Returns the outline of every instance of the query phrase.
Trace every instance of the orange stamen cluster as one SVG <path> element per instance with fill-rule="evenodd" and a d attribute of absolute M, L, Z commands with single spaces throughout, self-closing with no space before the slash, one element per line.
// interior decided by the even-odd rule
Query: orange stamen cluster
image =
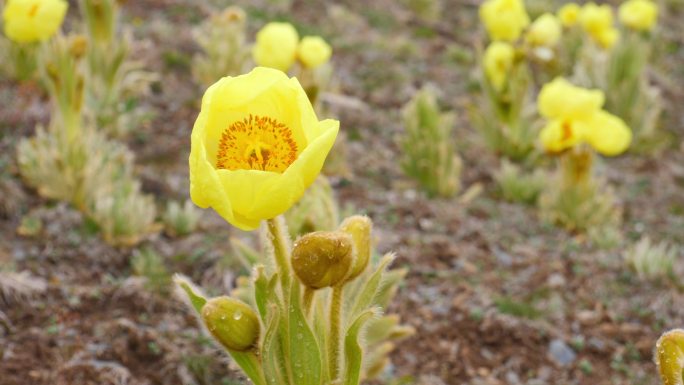
<path fill-rule="evenodd" d="M 256 170 L 277 172 L 282 173 L 297 159 L 297 145 L 293 138 L 290 128 L 274 119 L 267 117 L 254 116 L 250 114 L 247 118 L 233 123 L 223 131 L 218 147 L 216 165 L 217 169 L 240 170 Z"/>

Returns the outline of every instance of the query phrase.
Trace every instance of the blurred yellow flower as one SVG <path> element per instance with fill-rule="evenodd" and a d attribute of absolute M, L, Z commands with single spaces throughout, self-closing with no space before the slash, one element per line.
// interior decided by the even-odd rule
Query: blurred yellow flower
<path fill-rule="evenodd" d="M 527 42 L 534 46 L 540 46 L 551 47 L 556 45 L 561 38 L 562 28 L 558 19 L 553 14 L 545 13 L 539 17 L 532 23 L 525 36 Z"/>
<path fill-rule="evenodd" d="M 68 3 L 63 0 L 8 0 L 3 11 L 4 31 L 5 35 L 14 42 L 21 43 L 28 43 L 46 40 L 54 35 L 60 27 L 66 14 L 68 7 Z"/>
<path fill-rule="evenodd" d="M 600 110 L 606 100 L 603 92 L 599 90 L 590 90 L 575 86 L 563 78 L 559 77 L 543 86 L 539 94 L 538 101 L 538 108 L 542 116 L 551 119 L 562 119 L 587 120 L 591 118 L 596 111 Z"/>
<path fill-rule="evenodd" d="M 632 133 L 630 129 L 623 120 L 605 111 L 598 111 L 587 124 L 587 129 L 585 133 L 585 140 L 597 151 L 602 154 L 608 156 L 616 156 L 626 151 L 630 144 L 632 139 Z"/>
<path fill-rule="evenodd" d="M 256 41 L 253 50 L 253 57 L 257 65 L 276 69 L 287 72 L 295 62 L 299 37 L 297 32 L 291 24 L 282 22 L 271 22 L 262 28 L 256 35 Z"/>
<path fill-rule="evenodd" d="M 190 191 L 193 202 L 203 208 L 211 207 L 228 222 L 243 230 L 257 229 L 261 220 L 274 218 L 289 209 L 301 196 L 318 175 L 325 159 L 335 140 L 340 122 L 333 120 L 319 121 L 304 91 L 296 78 L 288 78 L 282 71 L 258 67 L 246 75 L 223 78 L 209 88 L 203 97 L 201 110 L 193 128 L 191 139 L 190 170 Z"/>
<path fill-rule="evenodd" d="M 501 91 L 508 77 L 514 61 L 514 48 L 511 44 L 504 42 L 499 42 L 495 41 L 490 44 L 486 50 L 483 58 L 485 73 L 489 81 L 495 89 L 497 91 Z"/>
<path fill-rule="evenodd" d="M 599 6 L 592 2 L 584 5 L 580 11 L 579 20 L 585 32 L 589 34 L 595 42 L 605 49 L 611 48 L 619 38 L 619 31 L 613 25 L 613 11 L 611 7 L 606 4 Z"/>
<path fill-rule="evenodd" d="M 513 42 L 519 38 L 524 28 L 530 24 L 530 20 L 522 0 L 486 0 L 479 9 L 480 18 L 484 25 L 491 39 L 495 41 L 499 40 Z"/>
<path fill-rule="evenodd" d="M 658 6 L 653 2 L 649 0 L 628 0 L 621 5 L 619 9 L 619 19 L 622 24 L 632 29 L 639 31 L 646 31 L 651 30 L 657 21 L 658 11 Z"/>
<path fill-rule="evenodd" d="M 629 146 L 632 135 L 631 131 L 621 119 L 600 109 L 604 102 L 604 93 L 598 90 L 590 90 L 575 86 L 560 77 L 543 87 L 538 98 L 538 107 L 541 115 L 551 120 L 542 130 L 539 137 L 544 148 L 551 152 L 559 152 L 572 147 L 581 143 L 587 143 L 600 153 L 607 156 L 615 156 L 625 151 Z"/>
<path fill-rule="evenodd" d="M 297 51 L 297 56 L 303 65 L 308 68 L 314 68 L 326 63 L 329 61 L 332 54 L 332 49 L 329 44 L 327 44 L 325 40 L 318 36 L 306 36 L 300 41 Z"/>
<path fill-rule="evenodd" d="M 577 24 L 579 18 L 580 10 L 581 9 L 579 5 L 575 3 L 568 3 L 561 7 L 558 13 L 558 17 L 562 25 L 566 27 L 571 27 Z"/>

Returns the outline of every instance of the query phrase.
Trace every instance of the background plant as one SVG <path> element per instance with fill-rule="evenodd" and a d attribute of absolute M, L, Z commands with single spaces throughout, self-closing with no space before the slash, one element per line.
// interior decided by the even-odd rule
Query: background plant
<path fill-rule="evenodd" d="M 434 90 L 426 86 L 417 93 L 402 111 L 405 130 L 400 142 L 402 149 L 402 168 L 407 175 L 417 180 L 421 187 L 431 196 L 451 197 L 459 191 L 460 187 L 461 160 L 456 152 L 452 137 L 453 127 L 455 123 L 455 116 L 450 113 L 444 113 L 440 110 Z"/>

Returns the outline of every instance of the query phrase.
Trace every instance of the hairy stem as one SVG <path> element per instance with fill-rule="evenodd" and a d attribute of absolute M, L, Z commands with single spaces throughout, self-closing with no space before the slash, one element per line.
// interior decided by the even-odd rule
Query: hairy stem
<path fill-rule="evenodd" d="M 336 380 L 339 378 L 340 358 L 340 335 L 342 304 L 342 299 L 343 287 L 341 284 L 333 287 L 332 298 L 330 306 L 329 323 L 330 321 L 330 333 L 329 338 L 328 353 L 330 376 L 331 380 Z"/>
<path fill-rule="evenodd" d="M 310 310 L 312 306 L 315 293 L 315 290 L 305 286 L 303 296 L 304 316 L 308 317 Z"/>
<path fill-rule="evenodd" d="M 268 230 L 270 235 L 269 239 L 272 244 L 276 263 L 281 281 L 283 292 L 285 294 L 289 292 L 290 282 L 290 263 L 289 265 L 290 252 L 287 240 L 288 235 L 283 222 L 281 218 L 274 218 L 267 221 Z M 288 299 L 288 295 L 284 295 L 284 299 Z"/>

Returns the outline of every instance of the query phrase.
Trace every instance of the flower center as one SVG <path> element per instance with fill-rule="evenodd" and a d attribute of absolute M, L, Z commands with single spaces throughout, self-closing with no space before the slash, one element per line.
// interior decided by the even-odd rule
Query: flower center
<path fill-rule="evenodd" d="M 250 114 L 247 118 L 232 124 L 223 131 L 218 147 L 216 166 L 218 169 L 239 170 L 253 170 L 270 171 L 282 173 L 297 159 L 297 145 L 292 137 L 290 128 L 274 119 L 267 117 L 254 116 Z"/>
<path fill-rule="evenodd" d="M 571 123 L 567 121 L 563 121 L 561 128 L 562 130 L 562 136 L 561 140 L 564 141 L 570 140 L 573 136 L 573 132 Z"/>

